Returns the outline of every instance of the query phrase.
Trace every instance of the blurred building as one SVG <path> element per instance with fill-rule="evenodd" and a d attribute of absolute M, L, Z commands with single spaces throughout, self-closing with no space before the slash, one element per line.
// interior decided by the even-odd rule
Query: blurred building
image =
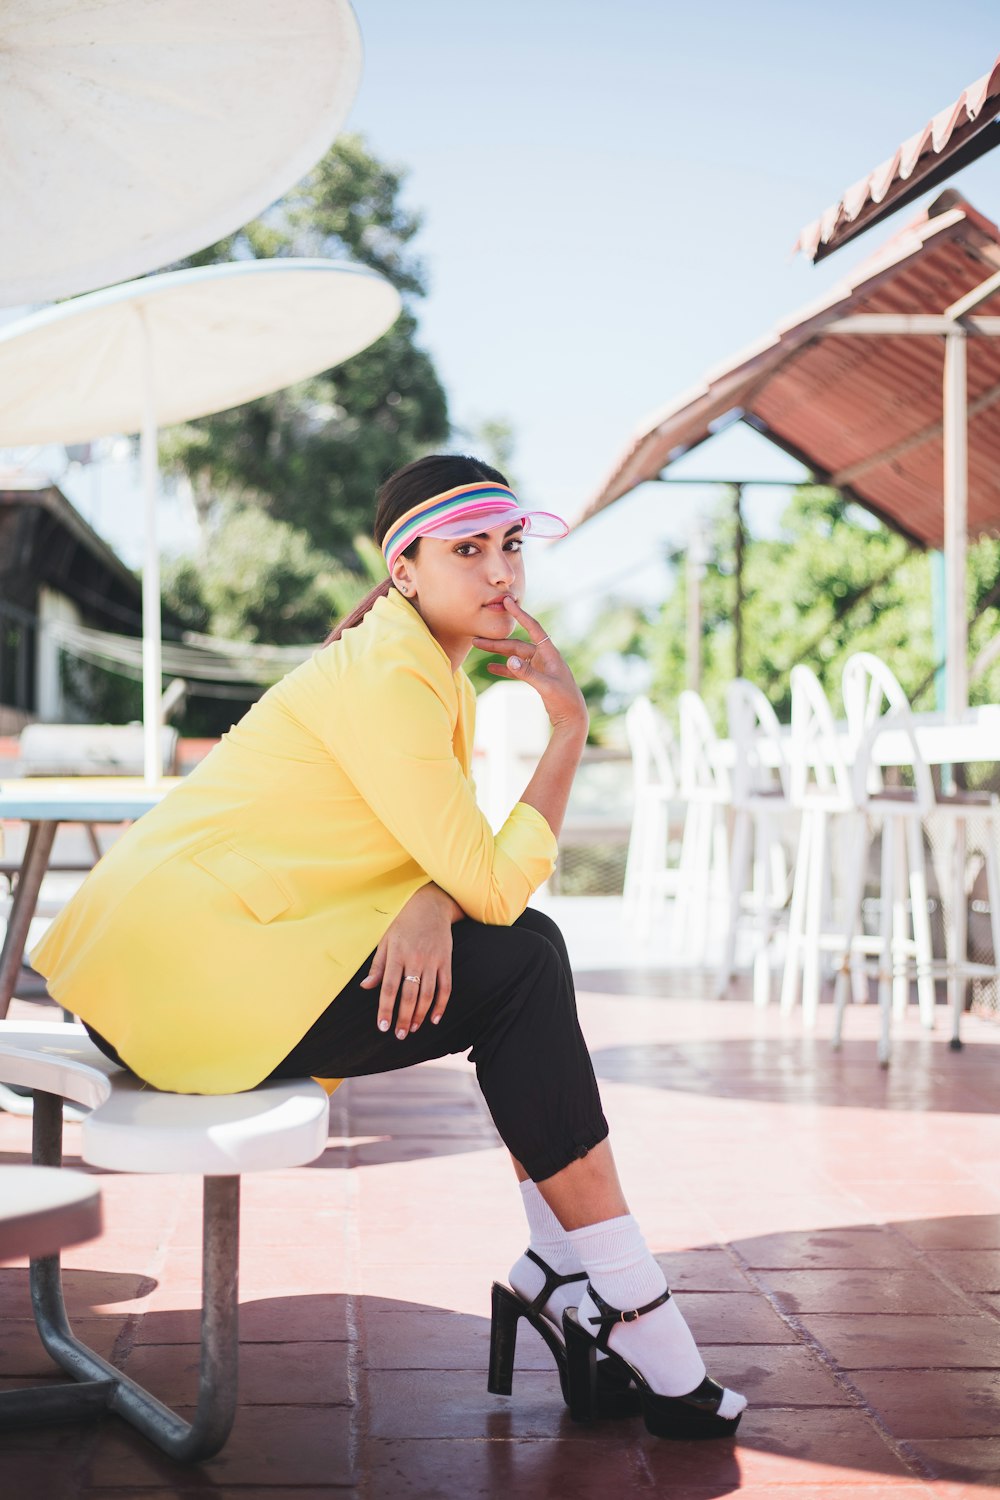
<path fill-rule="evenodd" d="M 60 662 L 57 625 L 85 626 L 135 637 L 141 636 L 141 582 L 73 507 L 59 488 L 47 479 L 19 472 L 15 475 L 0 474 L 0 734 L 17 733 L 23 725 L 36 719 L 65 722 L 81 716 L 66 692 Z"/>

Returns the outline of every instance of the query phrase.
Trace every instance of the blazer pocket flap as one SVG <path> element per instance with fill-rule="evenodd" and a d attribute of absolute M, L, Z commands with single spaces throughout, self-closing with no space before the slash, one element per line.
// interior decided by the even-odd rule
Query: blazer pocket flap
<path fill-rule="evenodd" d="M 289 898 L 274 876 L 262 866 L 230 845 L 218 845 L 193 856 L 193 862 L 234 892 L 260 922 L 268 923 L 287 909 L 291 903 Z"/>

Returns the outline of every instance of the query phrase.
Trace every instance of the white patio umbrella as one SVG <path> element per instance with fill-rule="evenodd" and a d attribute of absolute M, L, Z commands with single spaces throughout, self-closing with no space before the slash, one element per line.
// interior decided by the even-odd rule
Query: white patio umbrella
<path fill-rule="evenodd" d="M 146 780 L 158 781 L 162 769 L 158 711 L 161 691 L 159 554 L 156 531 L 157 428 L 239 405 L 336 365 L 371 344 L 391 326 L 401 309 L 398 293 L 385 279 L 365 268 L 322 260 L 289 259 L 226 264 L 163 274 L 95 292 L 0 327 L 0 446 L 80 442 L 111 433 L 140 431 L 145 519 L 145 563 L 143 573 L 143 704 Z"/>
<path fill-rule="evenodd" d="M 348 0 L 7 0 L 0 7 L 0 306 L 60 298 L 142 274 L 214 242 L 262 212 L 314 165 L 340 130 L 357 91 L 363 60 L 358 25 Z"/>

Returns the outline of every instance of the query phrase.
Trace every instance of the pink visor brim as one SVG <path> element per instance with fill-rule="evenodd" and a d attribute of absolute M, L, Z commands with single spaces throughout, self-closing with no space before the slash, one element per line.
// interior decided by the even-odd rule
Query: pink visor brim
<path fill-rule="evenodd" d="M 515 511 L 509 505 L 485 509 L 479 513 L 454 516 L 443 519 L 437 524 L 421 528 L 420 534 L 446 540 L 470 537 L 500 527 L 509 528 L 521 522 L 525 534 L 538 538 L 556 539 L 568 535 L 569 527 L 563 519 L 551 513 L 540 511 Z"/>

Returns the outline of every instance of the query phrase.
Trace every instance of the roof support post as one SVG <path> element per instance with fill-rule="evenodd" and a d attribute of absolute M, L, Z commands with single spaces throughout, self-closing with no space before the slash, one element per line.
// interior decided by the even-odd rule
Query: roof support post
<path fill-rule="evenodd" d="M 967 341 L 964 329 L 956 325 L 945 337 L 943 408 L 944 500 L 947 623 L 947 663 L 946 694 L 947 712 L 951 718 L 961 717 L 968 705 L 967 536 L 968 476 Z"/>
<path fill-rule="evenodd" d="M 706 538 L 700 521 L 696 521 L 690 538 L 686 560 L 686 686 L 690 690 L 700 694 L 702 681 L 702 582 L 705 576 L 709 554 Z"/>
<path fill-rule="evenodd" d="M 734 619 L 735 632 L 734 653 L 735 677 L 742 678 L 744 674 L 744 646 L 743 617 L 745 600 L 744 591 L 744 577 L 746 532 L 742 508 L 743 485 L 735 482 L 731 488 L 733 503 L 735 573 L 735 596 Z"/>

